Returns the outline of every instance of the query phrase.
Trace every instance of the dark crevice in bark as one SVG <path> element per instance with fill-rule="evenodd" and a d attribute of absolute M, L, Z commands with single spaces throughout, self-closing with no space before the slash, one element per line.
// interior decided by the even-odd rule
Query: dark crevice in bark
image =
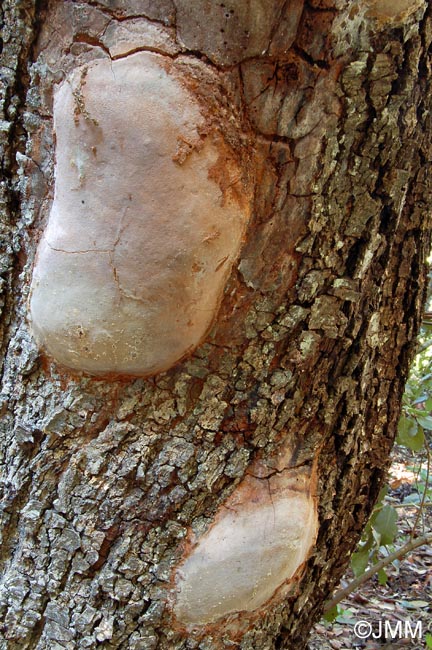
<path fill-rule="evenodd" d="M 47 4 L 45 0 L 29 0 L 18 7 L 9 9 L 11 13 L 7 27 L 12 32 L 17 18 L 21 15 L 23 33 L 16 34 L 16 40 L 10 41 L 8 46 L 15 60 L 15 67 L 12 84 L 5 84 L 6 88 L 3 106 L 3 111 L 6 118 L 10 120 L 10 126 L 6 148 L 6 155 L 2 160 L 2 174 L 4 181 L 4 190 L 5 212 L 3 216 L 5 232 L 4 237 L 4 250 L 9 250 L 10 266 L 7 272 L 2 272 L 5 282 L 5 306 L 0 315 L 0 336 L 1 376 L 3 372 L 8 343 L 5 334 L 9 326 L 14 306 L 14 291 L 17 285 L 20 263 L 19 252 L 15 243 L 12 231 L 19 218 L 21 197 L 17 186 L 18 182 L 16 152 L 23 152 L 25 145 L 23 136 L 25 132 L 22 122 L 22 114 L 25 107 L 27 90 L 29 81 L 28 66 L 32 59 L 37 38 L 42 25 Z M 3 11 L 2 26 L 6 26 L 6 16 Z M 15 266 L 15 272 L 11 271 Z"/>
<path fill-rule="evenodd" d="M 311 2 L 309 0 L 305 0 L 305 6 L 310 10 L 308 11 L 314 12 L 318 14 L 321 14 L 328 13 L 334 16 L 337 15 L 337 9 L 333 6 L 316 6 Z"/>
<path fill-rule="evenodd" d="M 6 115 L 11 121 L 11 128 L 9 132 L 9 152 L 23 151 L 24 143 L 23 137 L 24 133 L 22 122 L 22 115 L 26 102 L 26 95 L 29 83 L 28 66 L 33 58 L 33 52 L 42 24 L 47 4 L 45 0 L 38 0 L 34 2 L 28 0 L 27 5 L 21 8 L 24 15 L 32 15 L 32 23 L 28 25 L 29 31 L 23 35 L 17 55 L 17 61 L 13 86 L 7 86 L 4 109 Z M 17 179 L 16 175 L 17 164 L 14 158 L 10 157 L 2 171 L 7 182 L 9 203 L 9 213 L 16 218 L 20 210 L 20 195 L 16 188 Z M 14 97 L 19 100 L 13 104 L 13 113 L 10 114 Z M 18 7 L 17 14 L 21 13 Z"/>
<path fill-rule="evenodd" d="M 313 67 L 315 66 L 323 70 L 330 70 L 331 65 L 328 61 L 320 59 L 315 59 L 305 51 L 298 45 L 294 45 L 293 50 L 298 56 L 311 66 Z"/>

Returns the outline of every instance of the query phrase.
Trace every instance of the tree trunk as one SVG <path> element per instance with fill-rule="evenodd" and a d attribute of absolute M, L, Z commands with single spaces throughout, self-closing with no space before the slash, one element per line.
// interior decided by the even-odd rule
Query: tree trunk
<path fill-rule="evenodd" d="M 342 575 L 380 489 L 398 422 L 402 392 L 422 311 L 429 244 L 432 13 L 424 0 L 335 1 L 225 0 L 225 5 L 198 0 L 51 2 L 3 0 L 2 187 L 2 386 L 1 427 L 3 512 L 1 611 L 3 646 L 11 650 L 103 647 L 139 649 L 303 648 L 326 599 Z M 229 164 L 241 180 L 243 194 L 232 199 L 249 218 L 240 252 L 235 255 L 213 326 L 193 352 L 162 372 L 88 374 L 87 367 L 66 367 L 37 336 L 27 314 L 37 246 L 49 216 L 62 146 L 53 139 L 53 86 L 73 76 L 74 67 L 86 71 L 89 91 L 93 61 L 109 62 L 114 72 L 134 55 L 134 61 L 162 61 L 169 79 L 176 77 L 210 116 L 213 136 L 227 152 L 217 180 L 222 188 Z M 254 581 L 241 567 L 276 567 L 255 540 L 272 506 L 274 519 L 264 539 L 276 559 L 284 555 L 284 534 L 291 545 L 285 554 L 298 558 L 285 576 Z M 294 541 L 289 519 L 306 524 Z M 92 121 L 81 105 L 81 118 Z"/>

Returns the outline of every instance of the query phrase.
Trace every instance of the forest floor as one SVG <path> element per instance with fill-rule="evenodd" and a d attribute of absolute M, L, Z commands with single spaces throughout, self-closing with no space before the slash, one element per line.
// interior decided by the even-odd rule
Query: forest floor
<path fill-rule="evenodd" d="M 423 546 L 414 550 L 410 554 L 386 568 L 388 579 L 386 585 L 380 585 L 376 575 L 339 604 L 339 615 L 333 623 L 328 623 L 323 620 L 315 626 L 309 645 L 310 650 L 340 650 L 348 648 L 357 650 L 414 649 L 432 648 L 432 546 Z M 420 517 L 418 504 L 420 500 L 419 490 L 424 489 L 427 476 L 426 461 L 420 466 L 419 460 L 404 448 L 395 447 L 392 465 L 389 471 L 389 493 L 385 500 L 398 509 L 398 537 L 394 547 L 402 546 L 410 537 L 415 526 L 415 537 L 432 532 L 432 507 L 423 508 Z M 353 573 L 349 569 L 339 588 L 344 587 L 354 578 Z"/>

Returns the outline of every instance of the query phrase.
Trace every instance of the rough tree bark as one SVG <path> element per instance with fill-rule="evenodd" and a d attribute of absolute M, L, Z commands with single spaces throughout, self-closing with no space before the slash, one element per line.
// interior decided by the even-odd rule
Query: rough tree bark
<path fill-rule="evenodd" d="M 402 391 L 421 314 L 425 285 L 424 259 L 429 247 L 431 128 L 431 11 L 424 0 L 309 0 L 258 0 L 217 3 L 195 0 L 52 2 L 4 0 L 2 10 L 2 258 L 2 378 L 1 429 L 3 510 L 1 608 L 2 649 L 125 648 L 134 649 L 305 648 L 310 628 L 343 572 L 381 486 L 398 419 Z M 148 49 L 187 67 L 200 101 L 217 96 L 225 119 L 232 114 L 246 174 L 255 187 L 252 216 L 213 328 L 193 355 L 153 378 L 93 377 L 66 370 L 38 349 L 29 331 L 27 303 L 37 242 L 46 221 L 53 184 L 52 85 L 64 72 L 43 53 L 53 46 L 66 69 L 78 61 L 109 56 L 124 41 L 126 54 Z M 318 503 L 319 534 L 304 566 L 269 600 L 252 611 L 233 611 L 210 622 L 189 624 L 172 614 L 179 588 L 178 569 L 203 537 L 231 494 L 260 470 L 258 481 L 284 472 L 307 481 L 299 490 Z"/>

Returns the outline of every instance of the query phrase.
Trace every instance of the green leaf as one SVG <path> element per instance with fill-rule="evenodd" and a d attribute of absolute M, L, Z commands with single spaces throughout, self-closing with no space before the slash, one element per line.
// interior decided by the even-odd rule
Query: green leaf
<path fill-rule="evenodd" d="M 432 417 L 428 415 L 423 415 L 421 416 L 417 416 L 416 418 L 418 422 L 424 429 L 428 430 L 432 430 Z"/>
<path fill-rule="evenodd" d="M 422 427 L 418 425 L 416 421 L 406 417 L 402 416 L 399 422 L 397 441 L 400 444 L 405 446 L 413 451 L 419 451 L 424 446 L 424 433 Z"/>
<path fill-rule="evenodd" d="M 343 625 L 353 625 L 357 619 L 357 615 L 349 608 L 347 609 L 342 611 L 342 613 L 337 616 L 335 620 L 335 622 L 336 622 Z"/>
<path fill-rule="evenodd" d="M 390 544 L 393 542 L 397 534 L 397 526 L 396 524 L 398 517 L 397 511 L 390 505 L 385 505 L 377 515 L 373 523 L 373 528 L 379 533 L 382 545 Z"/>
<path fill-rule="evenodd" d="M 327 622 L 331 623 L 335 621 L 335 620 L 339 614 L 340 609 L 338 605 L 336 605 L 328 611 L 323 615 L 323 619 Z"/>
<path fill-rule="evenodd" d="M 429 633 L 427 633 L 425 637 L 426 645 L 427 648 L 432 648 L 432 635 Z"/>
<path fill-rule="evenodd" d="M 406 435 L 412 426 L 413 424 L 413 419 L 406 416 L 407 415 L 402 415 L 399 420 L 398 425 L 398 435 Z"/>
<path fill-rule="evenodd" d="M 383 586 L 386 585 L 388 578 L 386 571 L 383 568 L 378 571 L 378 578 L 379 584 Z"/>
<path fill-rule="evenodd" d="M 373 525 L 372 529 L 373 537 L 375 545 L 375 554 L 376 552 L 376 551 L 384 542 L 381 541 L 381 534 Z"/>
<path fill-rule="evenodd" d="M 364 573 L 368 565 L 369 559 L 369 549 L 363 549 L 359 551 L 352 554 L 351 561 L 351 566 L 356 578 Z"/>

